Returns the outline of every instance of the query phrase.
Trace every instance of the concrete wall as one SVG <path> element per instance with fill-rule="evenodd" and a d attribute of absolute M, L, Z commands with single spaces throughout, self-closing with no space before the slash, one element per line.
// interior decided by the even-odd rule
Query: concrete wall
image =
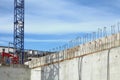
<path fill-rule="evenodd" d="M 30 80 L 30 76 L 31 72 L 30 74 L 30 69 L 26 68 L 22 68 L 18 67 L 20 68 L 16 67 L 18 68 L 14 67 L 15 68 L 11 67 L 0 66 L 0 80 Z"/>
<path fill-rule="evenodd" d="M 67 60 L 62 61 L 62 62 L 50 64 L 51 65 L 46 65 L 39 67 L 31 69 L 31 70 L 27 68 L 19 68 L 5 67 L 1 66 L 0 69 L 0 80 L 119 80 L 120 78 L 120 47 L 115 47 L 117 48 L 114 48 L 98 52 L 92 54 L 86 55 L 79 57 Z"/>
<path fill-rule="evenodd" d="M 115 35 L 110 36 L 100 39 L 90 42 L 80 45 L 74 47 L 69 49 L 66 49 L 57 53 L 52 54 L 35 59 L 29 62 L 29 67 L 32 69 L 20 68 L 4 67 L 0 67 L 0 80 L 119 80 L 120 78 L 120 38 L 120 33 Z"/>
<path fill-rule="evenodd" d="M 42 72 L 40 67 L 36 68 L 31 70 L 31 80 L 41 80 L 41 72 Z"/>
<path fill-rule="evenodd" d="M 120 78 L 120 41 L 120 33 L 112 35 L 111 35 L 97 40 L 80 45 L 76 46 L 75 47 L 63 50 L 58 53 L 56 53 L 41 57 L 37 59 L 33 60 L 29 63 L 29 67 L 32 69 L 31 80 L 39 79 L 40 80 L 119 80 Z M 40 76 L 38 76 L 34 74 L 38 74 Z M 36 72 L 36 69 L 39 69 L 39 71 L 37 70 Z"/>
<path fill-rule="evenodd" d="M 31 68 L 35 68 L 37 67 L 46 65 L 59 62 L 59 61 L 68 60 L 72 58 L 74 58 L 90 54 L 99 52 L 113 48 L 118 47 L 120 46 L 120 33 L 112 35 L 106 37 L 94 40 L 95 41 L 87 42 L 88 43 L 78 45 L 71 48 L 67 47 L 69 48 L 66 47 L 64 50 L 58 51 L 60 52 L 55 53 L 40 57 L 29 62 L 29 67 Z"/>
<path fill-rule="evenodd" d="M 49 65 L 39 67 L 32 69 L 31 74 L 31 80 L 119 80 L 120 78 L 120 47 L 115 47 L 117 48 L 114 48 L 102 51 L 87 55 L 79 57 L 80 58 L 74 58 L 70 60 L 66 60 L 59 63 L 59 64 L 57 63 Z"/>

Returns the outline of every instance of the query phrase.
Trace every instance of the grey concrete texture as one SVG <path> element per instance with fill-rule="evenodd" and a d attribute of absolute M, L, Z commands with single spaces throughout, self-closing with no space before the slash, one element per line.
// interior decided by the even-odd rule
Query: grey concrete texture
<path fill-rule="evenodd" d="M 40 80 L 119 80 L 120 78 L 120 41 L 120 33 L 119 33 L 117 34 L 116 34 L 99 39 L 95 40 L 96 41 L 88 42 L 88 43 L 73 47 L 74 48 L 64 50 L 59 52 L 59 54 L 53 54 L 42 57 L 35 60 L 33 60 L 29 63 L 29 67 L 32 69 L 31 80 L 35 80 L 33 79 Z M 37 75 L 34 74 L 39 74 L 39 78 Z M 37 71 L 36 73 L 36 69 L 38 69 Z"/>
<path fill-rule="evenodd" d="M 66 60 L 60 63 L 53 64 L 46 66 L 44 66 L 32 69 L 32 72 L 34 72 L 34 74 L 30 74 L 35 76 L 32 76 L 32 79 L 30 80 L 38 80 L 38 77 L 39 79 L 40 80 L 119 80 L 120 78 L 120 47 L 115 47 L 117 48 L 114 48 L 106 50 L 100 52 L 96 52 L 96 53 L 84 56 L 77 58 L 72 59 L 70 60 Z M 39 73 L 39 77 L 37 75 L 34 75 L 36 72 L 35 71 L 36 69 L 40 69 L 39 70 L 37 73 L 38 73 Z"/>
<path fill-rule="evenodd" d="M 26 68 L 18 67 L 13 67 L 5 66 L 1 66 L 0 69 L 0 80 L 32 80 L 30 79 L 31 77 L 31 73 L 30 69 Z"/>

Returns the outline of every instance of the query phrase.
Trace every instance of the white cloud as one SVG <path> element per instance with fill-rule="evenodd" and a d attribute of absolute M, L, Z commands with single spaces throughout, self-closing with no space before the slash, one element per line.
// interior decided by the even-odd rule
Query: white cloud
<path fill-rule="evenodd" d="M 62 39 L 58 39 L 52 40 L 54 39 L 48 40 L 49 39 L 44 40 L 34 39 L 25 39 L 26 42 L 50 42 L 48 43 L 55 42 L 68 42 L 69 40 Z"/>
<path fill-rule="evenodd" d="M 29 4 L 29 3 L 34 6 L 34 10 L 32 10 L 28 7 L 29 12 L 35 14 L 31 14 L 26 17 L 30 20 L 26 21 L 26 32 L 29 33 L 46 34 L 58 34 L 80 32 L 94 31 L 97 30 L 98 27 L 104 27 L 104 26 L 116 23 L 120 19 L 117 16 L 112 13 L 107 12 L 107 11 L 91 7 L 84 6 L 80 4 L 81 5 L 77 5 L 73 3 L 67 2 L 64 0 L 39 0 L 41 1 L 33 0 L 35 1 L 30 0 L 32 1 L 27 3 Z M 60 20 L 62 19 L 58 17 L 60 16 L 58 15 L 65 16 L 65 18 L 65 19 Z M 69 17 L 68 20 L 66 17 Z M 58 3 L 60 4 L 57 4 Z"/>
<path fill-rule="evenodd" d="M 13 17 L 11 15 L 7 15 L 5 16 L 1 16 L 0 21 L 0 25 L 1 23 L 0 28 L 0 32 L 8 33 L 12 33 L 13 31 L 14 26 L 13 25 Z"/>
<path fill-rule="evenodd" d="M 35 39 L 29 38 L 25 38 L 25 42 L 68 42 L 70 40 L 68 39 Z M 13 37 L 0 37 L 0 42 L 1 40 L 0 44 L 3 43 L 7 43 L 7 44 L 14 39 L 11 38 Z"/>
<path fill-rule="evenodd" d="M 31 29 L 32 25 L 29 25 L 30 28 L 27 29 L 26 27 L 26 32 L 29 33 L 44 34 L 58 34 L 73 33 L 86 32 L 90 32 L 95 31 L 99 28 L 102 28 L 103 30 L 103 27 L 109 27 L 115 23 L 118 23 L 116 22 L 120 20 L 112 20 L 114 21 L 110 20 L 112 21 L 103 21 L 99 22 L 101 21 L 97 22 L 98 21 L 94 22 L 90 21 L 92 22 L 75 23 L 71 23 L 73 24 L 67 23 L 52 23 L 52 22 L 47 24 L 41 23 L 41 24 L 42 25 L 38 26 L 39 24 L 35 24 L 33 25 L 36 27 L 32 28 Z"/>
<path fill-rule="evenodd" d="M 58 34 L 71 33 L 84 32 L 93 31 L 97 30 L 98 27 L 103 27 L 111 24 L 111 25 L 119 21 L 119 17 L 113 13 L 110 13 L 104 10 L 91 7 L 84 6 L 80 4 L 76 4 L 63 0 L 25 0 L 26 4 L 25 15 L 26 13 L 25 20 L 25 31 L 26 33 L 41 34 Z M 13 19 L 12 15 L 7 15 L 0 18 L 0 31 L 3 32 L 8 33 L 6 32 L 13 33 Z"/>

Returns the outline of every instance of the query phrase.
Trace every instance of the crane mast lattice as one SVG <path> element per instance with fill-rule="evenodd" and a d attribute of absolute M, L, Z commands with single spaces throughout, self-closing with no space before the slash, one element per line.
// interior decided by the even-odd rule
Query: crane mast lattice
<path fill-rule="evenodd" d="M 19 57 L 20 60 L 19 61 L 20 64 L 23 64 L 24 62 L 24 0 L 14 0 L 14 43 L 15 53 L 17 53 Z"/>

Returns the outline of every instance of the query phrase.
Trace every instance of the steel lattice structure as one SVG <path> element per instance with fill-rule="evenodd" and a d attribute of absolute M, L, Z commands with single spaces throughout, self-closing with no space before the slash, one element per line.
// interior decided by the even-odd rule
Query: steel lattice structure
<path fill-rule="evenodd" d="M 15 54 L 16 52 L 19 56 L 20 60 L 19 59 L 20 64 L 23 64 L 24 62 L 24 0 L 14 0 L 14 40 Z"/>

